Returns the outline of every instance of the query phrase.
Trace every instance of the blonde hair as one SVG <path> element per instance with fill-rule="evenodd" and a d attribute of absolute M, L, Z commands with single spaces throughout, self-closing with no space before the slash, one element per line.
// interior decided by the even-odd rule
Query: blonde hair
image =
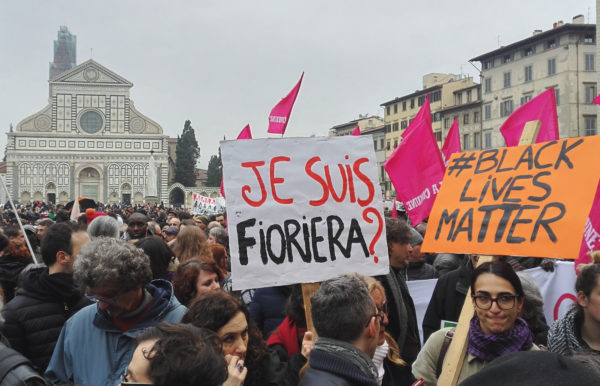
<path fill-rule="evenodd" d="M 401 359 L 400 355 L 400 351 L 397 343 L 393 337 L 387 332 L 385 332 L 385 339 L 388 344 L 389 348 L 387 357 L 392 363 L 403 366 L 407 366 L 407 363 Z M 377 280 L 371 277 L 358 274 L 356 275 L 364 280 L 367 284 L 368 290 L 372 295 L 375 290 L 379 290 L 382 296 L 384 301 L 386 301 L 386 295 L 385 290 L 382 284 Z"/>
<path fill-rule="evenodd" d="M 583 270 L 595 264 L 600 264 L 600 250 L 594 250 L 594 251 L 587 252 L 591 259 L 590 263 L 584 264 L 579 264 L 577 267 L 577 271 L 579 274 Z"/>
<path fill-rule="evenodd" d="M 192 258 L 197 258 L 202 261 L 210 263 L 214 263 L 214 259 L 206 238 L 204 231 L 195 226 L 185 226 L 179 231 L 173 250 L 180 263 L 183 263 Z"/>

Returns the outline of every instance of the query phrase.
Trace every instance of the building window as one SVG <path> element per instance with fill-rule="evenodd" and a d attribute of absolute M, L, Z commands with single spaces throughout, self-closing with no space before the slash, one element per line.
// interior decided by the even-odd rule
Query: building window
<path fill-rule="evenodd" d="M 394 113 L 395 114 L 399 113 L 398 112 L 398 104 L 396 104 L 398 103 L 394 104 L 394 109 L 393 107 Z"/>
<path fill-rule="evenodd" d="M 484 106 L 484 120 L 490 120 L 491 118 L 491 104 L 488 104 Z"/>
<path fill-rule="evenodd" d="M 492 59 L 490 59 L 485 61 L 484 60 L 482 68 L 485 70 L 486 69 L 490 69 L 494 67 L 494 60 Z"/>
<path fill-rule="evenodd" d="M 475 132 L 474 135 L 474 146 L 476 149 L 480 149 L 481 147 L 481 133 L 477 132 Z"/>
<path fill-rule="evenodd" d="M 511 73 L 509 72 L 505 72 L 503 77 L 504 83 L 504 88 L 509 88 L 511 85 Z"/>
<path fill-rule="evenodd" d="M 439 112 L 435 112 L 437 113 L 434 113 L 432 118 L 433 122 L 437 122 L 441 120 L 441 113 Z"/>
<path fill-rule="evenodd" d="M 513 54 L 509 54 L 511 55 L 504 55 L 502 58 L 502 63 L 508 63 L 513 61 Z"/>
<path fill-rule="evenodd" d="M 535 47 L 533 46 L 532 46 L 525 48 L 523 51 L 523 57 L 532 56 L 535 52 Z"/>
<path fill-rule="evenodd" d="M 487 150 L 488 149 L 492 147 L 492 135 L 491 131 L 488 131 L 484 133 L 484 146 Z"/>
<path fill-rule="evenodd" d="M 431 102 L 441 101 L 441 91 L 436 91 L 432 93 L 431 92 L 430 98 Z"/>
<path fill-rule="evenodd" d="M 410 108 L 413 109 L 415 108 L 415 103 L 414 98 L 411 99 Z"/>
<path fill-rule="evenodd" d="M 380 149 L 384 149 L 384 141 L 385 143 L 384 139 L 380 139 Z"/>
<path fill-rule="evenodd" d="M 467 103 L 473 102 L 472 101 L 472 90 L 468 90 L 466 93 Z"/>
<path fill-rule="evenodd" d="M 104 123 L 101 114 L 93 110 L 89 110 L 81 115 L 79 122 L 82 129 L 86 132 L 92 134 L 100 131 Z"/>
<path fill-rule="evenodd" d="M 462 93 L 460 92 L 455 94 L 455 104 L 458 105 L 462 104 Z"/>
<path fill-rule="evenodd" d="M 440 131 L 436 131 L 435 133 L 435 137 L 437 142 L 441 142 L 442 140 L 442 132 Z"/>
<path fill-rule="evenodd" d="M 463 150 L 469 150 L 470 148 L 470 134 L 464 134 L 463 137 L 463 147 L 462 145 Z"/>
<path fill-rule="evenodd" d="M 463 117 L 463 124 L 468 124 L 469 122 L 469 114 L 464 114 Z"/>
<path fill-rule="evenodd" d="M 426 95 L 424 95 L 419 97 L 418 98 L 418 106 L 422 106 L 424 103 L 426 99 Z"/>
<path fill-rule="evenodd" d="M 581 37 L 583 43 L 591 44 L 595 42 L 595 35 L 593 34 L 586 34 L 582 35 L 582 39 Z"/>
<path fill-rule="evenodd" d="M 533 78 L 532 75 L 532 65 L 527 65 L 529 66 L 525 66 L 524 71 L 524 81 L 527 82 L 531 82 Z"/>
<path fill-rule="evenodd" d="M 501 102 L 500 107 L 500 116 L 503 117 L 507 116 L 511 114 L 513 110 L 513 102 L 511 98 L 510 100 L 508 100 Z"/>
<path fill-rule="evenodd" d="M 585 95 L 585 103 L 593 103 L 593 101 L 597 95 L 596 87 L 596 83 L 586 83 L 585 85 L 584 83 Z"/>
<path fill-rule="evenodd" d="M 556 72 L 556 59 L 549 59 L 548 62 L 548 76 L 554 75 Z"/>
<path fill-rule="evenodd" d="M 392 125 L 392 131 L 396 132 L 397 131 L 399 130 L 398 123 L 399 122 L 394 122 Z"/>
<path fill-rule="evenodd" d="M 478 123 L 480 120 L 480 115 L 479 111 L 475 111 L 474 113 L 474 117 L 473 121 L 474 123 Z"/>
<path fill-rule="evenodd" d="M 447 129 L 450 127 L 450 118 L 444 118 L 444 128 Z"/>
<path fill-rule="evenodd" d="M 406 111 L 406 102 L 405 100 L 402 104 L 402 107 L 403 111 Z"/>
<path fill-rule="evenodd" d="M 391 126 L 390 124 L 386 124 L 385 127 L 385 129 L 386 133 L 390 133 L 391 131 Z"/>
<path fill-rule="evenodd" d="M 389 151 L 390 149 L 390 140 L 387 140 L 386 143 L 386 150 Z"/>
<path fill-rule="evenodd" d="M 555 97 L 556 105 L 559 106 L 560 104 L 560 97 L 559 99 L 560 95 L 559 90 L 556 86 L 554 89 L 555 93 Z"/>
<path fill-rule="evenodd" d="M 530 94 L 522 96 L 520 100 L 520 104 L 523 105 L 528 102 L 532 99 L 532 95 Z"/>
<path fill-rule="evenodd" d="M 595 71 L 595 55 L 593 54 L 585 54 L 585 71 Z"/>
<path fill-rule="evenodd" d="M 584 116 L 585 126 L 585 135 L 587 136 L 591 136 L 596 135 L 597 131 L 596 126 L 596 116 Z"/>
<path fill-rule="evenodd" d="M 396 149 L 398 145 L 398 138 L 395 138 L 394 141 L 394 149 Z"/>
<path fill-rule="evenodd" d="M 492 89 L 492 85 L 491 78 L 487 77 L 489 78 L 485 78 L 484 83 L 484 92 L 486 93 L 490 93 Z"/>
<path fill-rule="evenodd" d="M 377 140 L 373 140 L 374 148 L 375 152 L 377 149 Z"/>
<path fill-rule="evenodd" d="M 390 106 L 388 106 L 390 105 L 386 106 L 386 115 L 390 115 L 391 109 L 390 111 Z"/>
<path fill-rule="evenodd" d="M 402 129 L 406 129 L 408 126 L 408 122 L 407 120 L 403 120 L 402 122 L 401 120 L 401 127 Z"/>
<path fill-rule="evenodd" d="M 545 48 L 548 49 L 556 48 L 557 47 L 557 43 L 556 39 L 551 39 L 547 41 L 545 45 Z"/>

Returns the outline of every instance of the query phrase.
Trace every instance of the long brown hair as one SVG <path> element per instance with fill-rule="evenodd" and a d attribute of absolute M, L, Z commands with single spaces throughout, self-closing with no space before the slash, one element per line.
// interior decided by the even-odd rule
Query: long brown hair
<path fill-rule="evenodd" d="M 210 262 L 214 262 L 211 250 L 209 247 L 205 234 L 199 227 L 193 226 L 185 226 L 179 231 L 173 250 L 180 263 L 183 263 L 192 258 L 197 258 L 203 261 Z"/>

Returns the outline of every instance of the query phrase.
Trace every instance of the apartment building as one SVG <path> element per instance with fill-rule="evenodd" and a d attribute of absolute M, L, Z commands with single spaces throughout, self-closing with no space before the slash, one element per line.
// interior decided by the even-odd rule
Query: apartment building
<path fill-rule="evenodd" d="M 443 138 L 445 139 L 453 123 L 454 119 L 458 119 L 462 150 L 480 150 L 482 147 L 482 139 L 483 137 L 481 121 L 481 91 L 479 83 L 462 89 L 459 89 L 453 92 L 454 96 L 454 104 L 450 106 L 443 108 L 439 112 L 441 117 Z M 487 144 L 484 141 L 483 145 Z"/>

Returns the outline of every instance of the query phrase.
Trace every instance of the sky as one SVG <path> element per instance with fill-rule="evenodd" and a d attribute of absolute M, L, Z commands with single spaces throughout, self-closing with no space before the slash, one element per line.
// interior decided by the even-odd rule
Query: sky
<path fill-rule="evenodd" d="M 238 0 L 166 1 L 110 0 L 98 1 L 64 0 L 42 1 L 0 1 L 0 149 L 5 149 L 8 128 L 44 108 L 48 102 L 48 67 L 53 58 L 53 44 L 60 26 L 65 25 L 77 38 L 77 65 L 91 58 L 134 84 L 130 96 L 139 111 L 162 126 L 164 134 L 174 138 L 181 133 L 186 120 L 191 120 L 200 148 L 199 166 L 206 168 L 211 155 L 217 153 L 220 139 L 234 139 L 246 124 L 250 124 L 254 138 L 266 138 L 270 109 L 293 88 L 303 71 L 305 76 L 286 131 L 286 137 L 326 136 L 330 127 L 358 118 L 359 114 L 383 115 L 382 103 L 422 88 L 422 76 L 432 72 L 462 74 L 478 78 L 478 71 L 468 59 L 528 37 L 537 29 L 548 30 L 557 21 L 571 22 L 573 16 L 583 14 L 586 22 L 596 23 L 596 0 L 505 0 L 498 2 L 475 0 L 441 1 L 373 0 L 369 1 L 347 0 Z"/>

